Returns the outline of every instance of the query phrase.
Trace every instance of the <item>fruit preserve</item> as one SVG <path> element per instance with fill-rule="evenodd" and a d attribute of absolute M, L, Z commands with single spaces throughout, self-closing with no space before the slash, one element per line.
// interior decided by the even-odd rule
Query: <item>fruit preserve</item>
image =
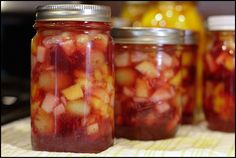
<path fill-rule="evenodd" d="M 204 110 L 208 125 L 210 129 L 228 132 L 235 132 L 235 16 L 213 16 L 208 18 L 209 38 L 209 46 L 207 52 L 205 53 L 204 60 L 205 67 L 204 68 Z"/>
<path fill-rule="evenodd" d="M 124 28 L 114 28 L 111 32 L 115 42 L 115 83 L 116 87 L 115 104 L 115 133 L 116 137 L 120 137 L 139 140 L 154 140 L 172 137 L 175 135 L 181 116 L 181 97 L 179 89 L 181 84 L 181 72 L 180 68 L 181 64 L 181 53 L 178 49 L 178 44 L 182 44 L 183 32 L 175 29 L 165 29 L 159 28 L 157 29 L 130 27 Z"/>
<path fill-rule="evenodd" d="M 184 43 L 182 46 L 182 64 L 181 68 L 182 74 L 182 97 L 183 111 L 181 123 L 185 124 L 189 124 L 197 122 L 196 121 L 196 114 L 197 110 L 196 101 L 196 60 L 198 48 L 197 43 L 197 33 L 189 30 L 186 30 L 184 36 Z"/>
<path fill-rule="evenodd" d="M 94 153 L 102 151 L 113 145 L 114 131 L 114 114 L 113 110 L 114 98 L 114 75 L 112 57 L 112 41 L 110 35 L 110 25 L 109 21 L 110 17 L 110 8 L 103 6 L 72 4 L 64 5 L 51 5 L 41 6 L 37 8 L 36 21 L 34 27 L 37 31 L 36 35 L 33 37 L 31 45 L 31 124 L 32 130 L 31 134 L 32 140 L 32 146 L 34 150 L 68 152 L 85 152 Z"/>

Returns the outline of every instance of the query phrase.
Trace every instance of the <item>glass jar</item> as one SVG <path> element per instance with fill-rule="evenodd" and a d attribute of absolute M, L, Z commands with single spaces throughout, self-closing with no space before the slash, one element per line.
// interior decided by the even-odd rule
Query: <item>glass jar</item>
<path fill-rule="evenodd" d="M 31 134 L 32 146 L 34 150 L 67 152 L 99 152 L 105 150 L 113 144 L 114 130 L 114 118 L 113 114 L 114 94 L 114 74 L 112 56 L 112 40 L 110 36 L 110 8 L 106 6 L 74 4 L 60 4 L 56 5 L 50 5 L 40 6 L 37 8 L 36 19 L 34 27 L 37 31 L 36 35 L 32 38 L 31 49 L 31 123 L 32 130 Z"/>
<path fill-rule="evenodd" d="M 203 21 L 199 11 L 198 10 L 197 6 L 197 2 L 191 1 L 155 1 L 157 2 L 152 2 L 151 8 L 147 10 L 144 14 L 141 20 L 141 26 L 148 27 L 160 27 L 182 29 L 195 31 L 199 33 L 199 37 L 198 50 L 196 57 L 196 62 L 197 88 L 196 96 L 197 102 L 197 108 L 199 112 L 195 113 L 198 115 L 196 115 L 198 120 L 199 121 L 203 120 L 202 103 L 202 74 L 203 68 L 202 55 L 205 49 L 206 45 L 205 46 L 206 40 L 205 29 Z"/>
<path fill-rule="evenodd" d="M 196 122 L 197 121 L 196 116 L 197 109 L 196 102 L 196 59 L 198 47 L 197 42 L 197 32 L 186 30 L 184 36 L 184 43 L 182 46 L 182 63 L 181 67 L 182 75 L 182 98 L 183 110 L 182 119 L 181 123 L 186 124 L 191 124 Z"/>
<path fill-rule="evenodd" d="M 154 140 L 172 137 L 175 135 L 181 116 L 181 96 L 179 90 L 181 83 L 181 73 L 180 69 L 181 63 L 181 54 L 178 45 L 182 44 L 183 32 L 179 30 L 158 28 L 154 29 L 147 28 L 127 27 L 122 28 L 114 28 L 111 32 L 115 42 L 115 83 L 116 87 L 115 104 L 115 133 L 116 137 L 120 137 L 139 140 Z"/>
<path fill-rule="evenodd" d="M 235 16 L 233 15 L 231 16 L 212 16 L 208 18 L 209 40 L 208 50 L 204 55 L 204 65 L 205 63 L 204 72 L 204 109 L 206 118 L 208 122 L 208 127 L 213 130 L 216 130 L 228 132 L 235 132 Z"/>

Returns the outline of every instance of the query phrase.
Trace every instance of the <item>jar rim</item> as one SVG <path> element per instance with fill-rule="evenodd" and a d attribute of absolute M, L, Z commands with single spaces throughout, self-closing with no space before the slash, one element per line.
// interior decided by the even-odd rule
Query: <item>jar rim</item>
<path fill-rule="evenodd" d="M 145 44 L 183 44 L 184 40 L 183 41 L 184 31 L 182 30 L 170 28 L 160 28 L 140 27 L 121 27 L 119 28 L 112 28 L 111 33 L 112 37 L 114 38 L 114 42 L 117 43 L 126 43 Z"/>
<path fill-rule="evenodd" d="M 36 9 L 36 21 L 85 21 L 104 22 L 110 22 L 111 20 L 111 8 L 107 6 L 101 5 L 80 4 L 79 4 L 47 4 L 49 5 L 38 6 Z"/>

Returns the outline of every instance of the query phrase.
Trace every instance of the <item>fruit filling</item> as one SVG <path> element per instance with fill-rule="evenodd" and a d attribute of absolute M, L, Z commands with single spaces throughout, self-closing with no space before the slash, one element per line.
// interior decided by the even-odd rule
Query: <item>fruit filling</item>
<path fill-rule="evenodd" d="M 214 31 L 211 35 L 215 38 L 211 43 L 210 49 L 205 53 L 204 58 L 204 110 L 206 118 L 207 119 L 209 128 L 213 130 L 217 130 L 227 132 L 235 132 L 235 38 L 234 40 L 235 34 L 231 31 Z"/>
<path fill-rule="evenodd" d="M 115 79 L 116 84 L 115 107 L 115 135 L 118 137 L 141 140 L 155 140 L 173 137 L 177 129 L 181 116 L 181 104 L 178 102 L 177 97 L 181 83 L 180 57 L 176 45 L 162 45 L 162 46 L 138 44 L 117 44 L 115 46 Z"/>
<path fill-rule="evenodd" d="M 58 23 L 54 30 L 46 27 L 41 26 L 32 41 L 32 51 L 31 56 L 33 60 L 31 75 L 31 107 L 32 129 L 32 139 L 33 149 L 38 150 L 74 152 L 99 152 L 107 148 L 113 144 L 114 130 L 114 118 L 113 114 L 114 100 L 114 74 L 111 63 L 111 48 L 112 44 L 110 38 L 109 32 L 104 29 L 99 31 L 91 29 L 86 30 L 79 27 L 76 29 L 69 28 L 66 30 L 62 27 L 64 23 Z M 103 27 L 104 23 L 97 23 L 98 27 Z M 68 22 L 71 25 L 79 25 L 79 24 Z"/>

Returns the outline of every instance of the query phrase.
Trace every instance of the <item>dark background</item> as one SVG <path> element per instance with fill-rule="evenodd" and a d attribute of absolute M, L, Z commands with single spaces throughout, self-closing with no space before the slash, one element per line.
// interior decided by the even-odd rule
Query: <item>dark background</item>
<path fill-rule="evenodd" d="M 21 117 L 29 115 L 29 110 L 30 74 L 30 42 L 35 33 L 33 27 L 35 15 L 35 10 L 36 6 L 45 4 L 56 3 L 84 3 L 86 2 L 72 1 L 1 1 L 1 124 L 6 123 L 15 119 Z M 235 1 L 198 1 L 198 7 L 199 11 L 204 19 L 211 15 L 228 14 L 235 14 Z M 87 1 L 86 4 L 98 4 L 107 5 L 111 7 L 112 11 L 112 16 L 119 16 L 122 6 L 126 2 L 118 1 Z"/>

